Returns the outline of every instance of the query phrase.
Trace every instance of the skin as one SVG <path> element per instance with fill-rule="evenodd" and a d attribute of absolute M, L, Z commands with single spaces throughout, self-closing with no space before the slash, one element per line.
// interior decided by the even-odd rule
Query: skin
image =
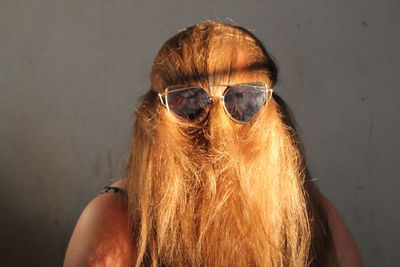
<path fill-rule="evenodd" d="M 355 240 L 347 226 L 337 210 L 329 200 L 321 194 L 321 200 L 324 205 L 328 215 L 329 222 L 332 232 L 334 243 L 338 258 L 339 266 L 343 267 L 352 266 L 358 267 L 359 266 L 363 266 L 363 264 L 361 256 Z"/>
<path fill-rule="evenodd" d="M 125 210 L 121 202 L 121 195 L 114 193 L 106 193 L 98 196 L 91 201 L 84 209 L 76 225 L 69 243 L 66 253 L 63 267 L 73 266 L 129 266 L 129 261 L 131 250 L 128 232 L 128 218 Z M 121 187 L 120 181 L 118 181 L 111 186 Z"/>
<path fill-rule="evenodd" d="M 128 217 L 121 203 L 121 197 L 119 194 L 107 193 L 98 196 L 89 203 L 82 213 L 77 223 L 68 246 L 63 267 L 78 266 L 129 266 L 129 261 L 131 248 L 130 241 L 128 237 Z M 360 253 L 356 243 L 348 228 L 339 213 L 330 201 L 321 194 L 321 198 L 328 213 L 330 226 L 331 226 L 340 267 L 358 267 L 363 265 Z M 121 182 L 118 181 L 111 186 L 121 187 Z"/>

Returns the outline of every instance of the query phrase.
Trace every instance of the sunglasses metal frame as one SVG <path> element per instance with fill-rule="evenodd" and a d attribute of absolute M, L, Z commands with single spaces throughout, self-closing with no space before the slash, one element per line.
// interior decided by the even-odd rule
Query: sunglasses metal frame
<path fill-rule="evenodd" d="M 248 123 L 252 120 L 246 122 L 238 120 L 232 117 L 232 116 L 228 111 L 225 105 L 224 98 L 230 87 L 239 86 L 246 86 L 254 88 L 260 90 L 265 91 L 266 96 L 266 100 L 261 109 L 255 113 L 257 113 L 263 108 L 265 107 L 272 97 L 273 89 L 267 87 L 266 83 L 260 82 L 254 83 L 245 83 L 226 85 L 208 85 L 208 87 L 226 87 L 222 95 L 211 95 L 201 86 L 188 85 L 188 86 L 182 85 L 185 87 L 175 89 L 171 91 L 168 89 L 179 86 L 181 85 L 174 85 L 166 87 L 162 93 L 158 93 L 159 98 L 162 105 L 166 107 L 169 113 L 173 113 L 170 109 L 168 104 L 168 100 L 166 96 L 169 93 L 187 90 L 195 88 L 202 88 L 207 94 L 210 100 L 213 98 L 221 99 L 224 110 L 228 117 L 234 121 L 238 123 Z M 258 86 L 254 84 L 262 84 L 262 86 Z"/>

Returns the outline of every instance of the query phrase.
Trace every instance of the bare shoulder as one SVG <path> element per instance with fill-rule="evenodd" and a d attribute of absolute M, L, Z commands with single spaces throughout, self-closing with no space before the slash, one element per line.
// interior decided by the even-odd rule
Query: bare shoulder
<path fill-rule="evenodd" d="M 72 235 L 68 246 L 64 261 L 64 267 L 75 266 L 128 266 L 127 262 L 130 257 L 131 250 L 128 231 L 128 217 L 126 211 L 124 200 L 120 194 L 112 193 L 100 194 L 90 202 L 85 208 L 79 218 Z M 112 185 L 121 187 L 120 181 Z"/>
<path fill-rule="evenodd" d="M 329 222 L 331 229 L 337 254 L 339 265 L 341 267 L 356 267 L 363 266 L 362 259 L 358 248 L 356 242 L 347 226 L 337 210 L 331 202 L 325 197 L 321 193 L 321 199 L 327 213 Z"/>

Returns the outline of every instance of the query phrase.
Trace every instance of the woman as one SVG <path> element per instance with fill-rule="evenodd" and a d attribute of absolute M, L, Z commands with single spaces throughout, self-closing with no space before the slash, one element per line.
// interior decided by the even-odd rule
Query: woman
<path fill-rule="evenodd" d="M 362 266 L 361 259 L 355 241 L 331 203 L 321 195 L 309 175 L 297 136 L 285 104 L 273 90 L 277 80 L 277 67 L 261 43 L 248 31 L 239 27 L 210 22 L 193 26 L 180 32 L 165 43 L 154 61 L 151 76 L 151 89 L 143 98 L 136 114 L 131 151 L 123 179 L 113 185 L 119 194 L 101 194 L 87 206 L 78 222 L 70 242 L 65 259 L 65 266 L 319 266 Z"/>

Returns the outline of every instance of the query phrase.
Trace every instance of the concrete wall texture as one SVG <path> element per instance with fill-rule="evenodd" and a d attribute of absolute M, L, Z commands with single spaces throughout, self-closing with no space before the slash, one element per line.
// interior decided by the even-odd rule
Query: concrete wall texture
<path fill-rule="evenodd" d="M 2 213 L 0 224 L 0 258 L 3 266 L 58 266 L 62 264 L 64 253 L 76 220 L 84 207 L 103 187 L 119 177 L 127 151 L 134 110 L 138 99 L 149 87 L 149 72 L 153 58 L 164 41 L 184 27 L 207 20 L 235 23 L 253 30 L 276 59 L 281 71 L 280 82 L 276 89 L 292 108 L 298 123 L 312 173 L 317 178 L 321 190 L 337 207 L 357 240 L 366 266 L 400 266 L 398 252 L 400 216 L 399 202 L 399 131 L 400 99 L 399 87 L 400 43 L 400 2 L 387 0 L 291 1 L 274 0 L 222 1 L 167 1 L 113 0 L 59 1 L 0 0 L 0 209 Z"/>

